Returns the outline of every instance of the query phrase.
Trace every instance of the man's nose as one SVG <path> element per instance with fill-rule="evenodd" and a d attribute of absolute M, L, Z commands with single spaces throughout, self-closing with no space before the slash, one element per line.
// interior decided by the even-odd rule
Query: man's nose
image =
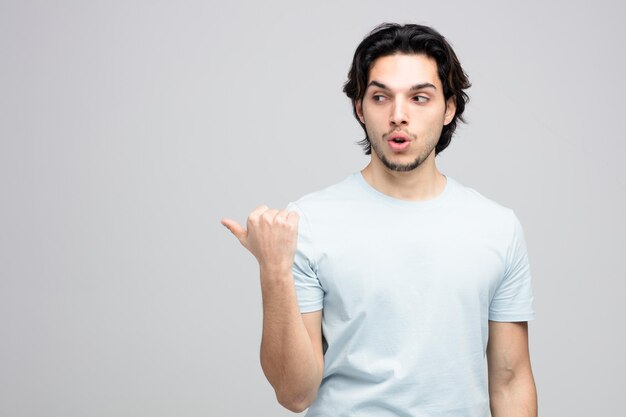
<path fill-rule="evenodd" d="M 394 125 L 399 126 L 408 125 L 408 117 L 406 112 L 407 110 L 406 105 L 401 99 L 397 98 L 394 101 L 391 118 L 391 123 Z"/>

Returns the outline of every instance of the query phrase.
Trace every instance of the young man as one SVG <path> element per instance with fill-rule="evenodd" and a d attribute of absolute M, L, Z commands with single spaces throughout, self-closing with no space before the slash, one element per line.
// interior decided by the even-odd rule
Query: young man
<path fill-rule="evenodd" d="M 372 159 L 363 170 L 330 187 L 306 195 L 282 210 L 259 206 L 247 217 L 247 230 L 229 218 L 221 221 L 259 261 L 264 313 L 260 363 L 281 404 L 296 413 L 310 407 L 307 416 L 398 416 L 529 417 L 537 415 L 536 392 L 528 352 L 527 321 L 534 318 L 530 271 L 522 226 L 513 212 L 438 171 L 434 157 L 447 147 L 468 98 L 464 92 L 470 85 L 452 48 L 441 35 L 428 26 L 383 24 L 370 33 L 357 48 L 344 90 L 352 102 L 354 113 L 367 135 L 361 144 Z"/>

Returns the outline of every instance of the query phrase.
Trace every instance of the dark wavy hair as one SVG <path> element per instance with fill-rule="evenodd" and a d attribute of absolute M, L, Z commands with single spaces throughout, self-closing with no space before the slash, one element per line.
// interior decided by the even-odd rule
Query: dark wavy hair
<path fill-rule="evenodd" d="M 443 93 L 446 101 L 451 97 L 455 96 L 456 106 L 456 112 L 451 122 L 443 127 L 441 135 L 435 148 L 435 156 L 444 150 L 449 144 L 457 124 L 457 120 L 464 122 L 463 113 L 469 97 L 463 90 L 468 89 L 471 85 L 467 76 L 463 70 L 455 53 L 444 37 L 435 30 L 427 26 L 412 24 L 383 23 L 370 32 L 363 40 L 356 49 L 346 83 L 343 88 L 344 93 L 352 100 L 353 114 L 365 132 L 365 138 L 357 143 L 361 145 L 366 155 L 371 155 L 371 144 L 364 123 L 359 119 L 356 108 L 356 103 L 364 97 L 370 71 L 376 59 L 385 56 L 396 54 L 424 54 L 436 60 L 440 80 L 443 86 Z"/>

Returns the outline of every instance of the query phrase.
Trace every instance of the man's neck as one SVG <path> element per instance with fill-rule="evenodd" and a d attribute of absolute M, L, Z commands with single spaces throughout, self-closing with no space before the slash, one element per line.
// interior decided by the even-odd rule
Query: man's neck
<path fill-rule="evenodd" d="M 365 180 L 374 188 L 380 192 L 394 198 L 410 201 L 424 201 L 432 199 L 442 193 L 446 185 L 447 179 L 444 175 L 439 172 L 434 163 L 421 165 L 411 171 L 405 172 L 392 171 L 377 161 L 372 160 L 361 172 Z"/>

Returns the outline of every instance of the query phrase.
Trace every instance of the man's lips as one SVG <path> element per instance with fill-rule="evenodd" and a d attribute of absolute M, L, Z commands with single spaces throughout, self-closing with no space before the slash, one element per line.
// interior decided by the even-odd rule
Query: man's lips
<path fill-rule="evenodd" d="M 394 132 L 386 138 L 389 146 L 394 152 L 404 152 L 408 150 L 411 145 L 411 140 L 408 135 L 402 132 Z"/>
<path fill-rule="evenodd" d="M 387 140 L 388 141 L 400 140 L 405 141 L 410 141 L 411 139 L 405 133 L 401 132 L 393 132 L 392 134 L 388 135 Z"/>

